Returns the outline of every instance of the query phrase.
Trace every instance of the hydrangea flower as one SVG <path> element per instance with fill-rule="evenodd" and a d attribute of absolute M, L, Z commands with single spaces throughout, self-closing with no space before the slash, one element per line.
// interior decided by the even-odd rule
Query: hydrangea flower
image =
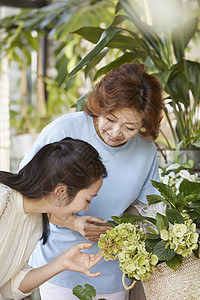
<path fill-rule="evenodd" d="M 119 266 L 122 271 L 130 278 L 134 278 L 138 280 L 148 279 L 154 271 L 154 267 L 158 261 L 158 257 L 154 254 L 147 252 L 145 248 L 145 233 L 143 229 L 138 227 L 138 225 L 134 225 L 129 223 L 124 223 L 117 226 L 111 230 L 105 232 L 107 233 L 101 235 L 98 244 L 100 248 L 102 254 L 106 260 L 119 260 Z"/>
<path fill-rule="evenodd" d="M 162 239 L 169 242 L 168 244 L 170 248 L 170 249 L 174 249 L 174 252 L 185 257 L 191 254 L 192 254 L 193 250 L 196 250 L 198 247 L 198 234 L 196 231 L 196 224 L 190 219 L 189 215 L 185 212 L 184 212 L 180 214 L 182 214 L 184 220 L 184 224 L 177 224 L 175 223 L 169 230 L 163 229 L 160 232 L 161 239 Z"/>

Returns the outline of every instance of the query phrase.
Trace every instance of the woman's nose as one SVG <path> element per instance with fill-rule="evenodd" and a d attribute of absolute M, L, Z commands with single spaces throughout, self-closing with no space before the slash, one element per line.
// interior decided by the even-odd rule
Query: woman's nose
<path fill-rule="evenodd" d="M 112 130 L 112 135 L 113 137 L 117 137 L 117 136 L 121 135 L 121 126 L 118 124 L 114 124 Z"/>

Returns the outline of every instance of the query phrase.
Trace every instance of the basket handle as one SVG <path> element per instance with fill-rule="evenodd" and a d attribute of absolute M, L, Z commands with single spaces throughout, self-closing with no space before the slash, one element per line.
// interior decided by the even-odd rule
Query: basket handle
<path fill-rule="evenodd" d="M 134 281 L 130 284 L 132 285 L 127 286 L 125 282 L 125 273 L 123 273 L 122 278 L 122 282 L 125 289 L 125 290 L 129 290 L 134 287 L 134 286 L 136 282 L 137 281 Z"/>

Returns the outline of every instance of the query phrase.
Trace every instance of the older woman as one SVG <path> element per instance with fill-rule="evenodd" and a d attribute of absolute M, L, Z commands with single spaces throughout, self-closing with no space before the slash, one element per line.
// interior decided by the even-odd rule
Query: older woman
<path fill-rule="evenodd" d="M 65 115 L 52 122 L 42 132 L 20 165 L 24 166 L 43 145 L 50 142 L 59 140 L 66 136 L 82 139 L 95 147 L 100 154 L 108 172 L 108 177 L 104 181 L 102 188 L 87 212 L 81 212 L 68 218 L 65 222 L 59 222 L 55 218 L 51 218 L 50 235 L 46 246 L 39 242 L 31 258 L 31 264 L 38 267 L 49 261 L 64 250 L 65 246 L 69 247 L 77 243 L 84 242 L 88 240 L 94 242 L 94 247 L 98 253 L 97 241 L 101 233 L 110 228 L 106 226 L 101 226 L 96 223 L 103 223 L 110 219 L 112 215 L 120 216 L 133 202 L 139 211 L 146 201 L 146 194 L 157 193 L 151 184 L 150 179 L 159 180 L 157 164 L 157 155 L 153 140 L 157 137 L 162 116 L 163 104 L 161 93 L 161 87 L 157 79 L 153 76 L 148 74 L 144 66 L 137 63 L 128 63 L 111 71 L 95 86 L 94 91 L 90 93 L 83 112 L 78 112 Z M 52 299 L 67 300 L 76 299 L 72 293 L 72 288 L 78 284 L 84 285 L 86 282 L 94 286 L 97 292 L 97 297 L 103 297 L 109 300 L 123 300 L 128 299 L 128 292 L 124 290 L 121 279 L 122 274 L 116 261 L 108 261 L 102 260 L 98 265 L 102 275 L 94 280 L 77 273 L 65 271 L 52 279 L 41 287 L 41 294 L 42 300 Z"/>

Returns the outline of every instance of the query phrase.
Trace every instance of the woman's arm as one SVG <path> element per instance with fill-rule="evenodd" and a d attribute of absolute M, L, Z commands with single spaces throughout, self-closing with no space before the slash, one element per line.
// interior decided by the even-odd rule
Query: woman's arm
<path fill-rule="evenodd" d="M 52 215 L 50 216 L 49 217 L 49 221 L 54 224 L 60 226 L 69 228 L 80 233 L 91 242 L 97 241 L 99 239 L 100 235 L 105 233 L 107 229 L 111 231 L 112 227 L 108 226 L 95 225 L 95 223 L 101 223 L 102 225 L 106 223 L 107 221 L 103 219 L 97 217 L 91 216 L 81 216 L 73 215 L 66 218 L 68 219 L 62 220 L 58 219 Z"/>
<path fill-rule="evenodd" d="M 98 263 L 102 259 L 102 255 L 100 253 L 96 254 L 89 254 L 80 252 L 80 250 L 91 248 L 93 245 L 89 243 L 78 244 L 73 246 L 62 254 L 49 263 L 39 268 L 33 269 L 26 274 L 19 287 L 19 290 L 23 293 L 28 293 L 54 276 L 61 272 L 65 270 L 80 272 L 90 277 L 95 277 L 101 274 L 100 272 L 92 273 L 89 269 Z"/>

